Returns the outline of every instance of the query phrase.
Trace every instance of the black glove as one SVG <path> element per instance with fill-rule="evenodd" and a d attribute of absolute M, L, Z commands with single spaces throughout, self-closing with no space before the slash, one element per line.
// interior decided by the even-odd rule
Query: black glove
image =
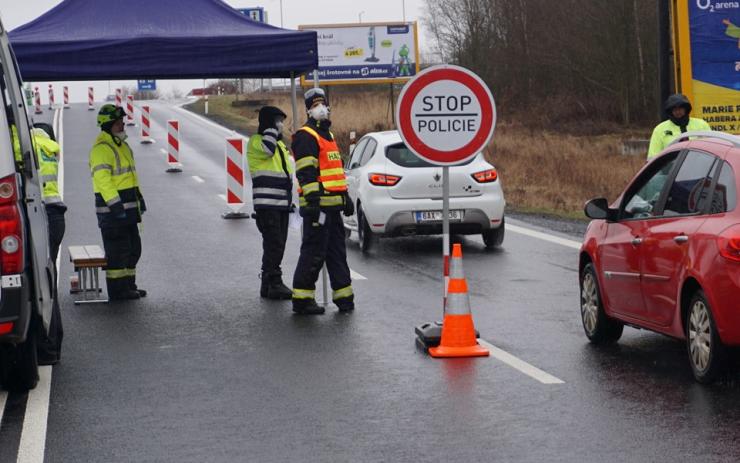
<path fill-rule="evenodd" d="M 139 209 L 141 214 L 143 215 L 147 210 L 146 204 L 143 197 L 140 197 L 139 200 Z"/>
<path fill-rule="evenodd" d="M 294 213 L 296 209 L 296 205 L 292 203 L 291 203 L 289 211 L 289 213 Z"/>
<path fill-rule="evenodd" d="M 351 199 L 348 194 L 345 193 L 344 198 L 344 205 L 343 212 L 344 216 L 349 217 L 355 214 L 355 208 L 353 203 Z"/>
<path fill-rule="evenodd" d="M 112 214 L 116 219 L 125 219 L 126 217 L 126 213 L 123 205 L 120 201 L 116 203 L 109 207 Z"/>
<path fill-rule="evenodd" d="M 311 223 L 318 223 L 321 211 L 319 205 L 317 201 L 309 201 L 307 205 L 300 207 L 299 213 L 303 218 Z"/>

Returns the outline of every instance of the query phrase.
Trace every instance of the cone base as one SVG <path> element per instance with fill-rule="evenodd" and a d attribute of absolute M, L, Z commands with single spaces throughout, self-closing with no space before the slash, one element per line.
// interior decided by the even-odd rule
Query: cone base
<path fill-rule="evenodd" d="M 463 347 L 450 347 L 442 346 L 429 348 L 429 355 L 435 358 L 450 358 L 473 357 L 485 357 L 490 355 L 490 351 L 477 344 L 473 346 Z"/>

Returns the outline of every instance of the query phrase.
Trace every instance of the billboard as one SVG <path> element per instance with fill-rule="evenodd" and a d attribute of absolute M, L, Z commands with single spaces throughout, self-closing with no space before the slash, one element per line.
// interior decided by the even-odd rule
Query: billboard
<path fill-rule="evenodd" d="M 419 55 L 417 22 L 406 23 L 367 23 L 332 25 L 302 25 L 298 29 L 316 31 L 318 38 L 319 67 L 318 72 L 319 80 L 322 85 L 335 84 L 404 83 L 419 72 Z M 301 78 L 301 85 L 309 85 L 313 83 L 313 74 Z"/>
<path fill-rule="evenodd" d="M 676 61 L 676 80 L 678 90 L 689 98 L 693 107 L 692 116 L 702 118 L 708 122 L 712 129 L 729 133 L 740 134 L 740 1 L 696 0 L 673 0 L 674 32 L 674 45 Z"/>

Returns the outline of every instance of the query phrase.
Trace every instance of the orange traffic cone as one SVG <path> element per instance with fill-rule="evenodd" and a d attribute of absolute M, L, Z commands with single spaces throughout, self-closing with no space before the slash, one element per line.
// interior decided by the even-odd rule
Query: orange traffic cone
<path fill-rule="evenodd" d="M 467 291 L 467 284 L 465 279 L 462 261 L 462 252 L 460 244 L 454 244 L 450 268 L 450 276 L 440 345 L 429 349 L 430 355 L 435 358 L 446 357 L 468 357 L 489 356 L 489 351 L 478 344 L 476 338 L 476 333 L 470 308 L 470 303 Z"/>

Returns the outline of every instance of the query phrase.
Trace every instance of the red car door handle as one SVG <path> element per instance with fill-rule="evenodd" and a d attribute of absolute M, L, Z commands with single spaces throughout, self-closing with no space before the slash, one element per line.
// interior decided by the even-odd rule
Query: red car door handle
<path fill-rule="evenodd" d="M 674 242 L 676 242 L 678 244 L 682 244 L 688 242 L 689 239 L 687 235 L 679 235 L 674 237 Z"/>
<path fill-rule="evenodd" d="M 631 242 L 632 245 L 636 246 L 641 244 L 642 242 L 642 238 L 636 237 Z"/>

